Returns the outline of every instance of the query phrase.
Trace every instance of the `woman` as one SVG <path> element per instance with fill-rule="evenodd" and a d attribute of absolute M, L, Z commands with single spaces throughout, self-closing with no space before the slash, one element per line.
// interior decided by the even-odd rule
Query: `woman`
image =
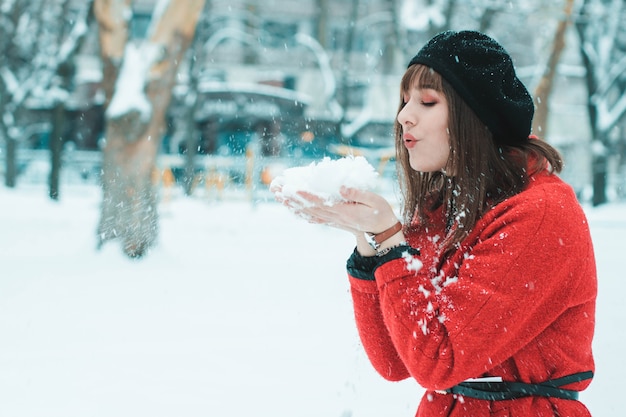
<path fill-rule="evenodd" d="M 401 83 L 401 97 L 395 135 L 399 176 L 403 199 L 403 226 L 386 200 L 373 192 L 342 188 L 346 203 L 329 206 L 305 191 L 299 195 L 308 201 L 306 207 L 294 198 L 282 201 L 306 219 L 350 231 L 356 238 L 356 247 L 347 264 L 356 322 L 364 348 L 373 366 L 384 378 L 394 381 L 412 377 L 427 390 L 417 411 L 417 416 L 590 416 L 586 407 L 577 400 L 577 393 L 589 385 L 594 367 L 591 346 L 594 329 L 597 284 L 593 249 L 586 218 L 571 188 L 556 176 L 563 164 L 556 149 L 529 134 L 534 109 L 531 96 L 517 77 L 509 54 L 492 38 L 474 31 L 447 31 L 432 38 L 411 61 Z"/>

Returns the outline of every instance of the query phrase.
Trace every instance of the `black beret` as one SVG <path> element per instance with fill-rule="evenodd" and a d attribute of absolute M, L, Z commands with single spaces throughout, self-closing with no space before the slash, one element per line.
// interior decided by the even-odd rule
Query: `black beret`
<path fill-rule="evenodd" d="M 441 75 L 456 91 L 489 129 L 497 142 L 512 145 L 526 140 L 530 134 L 534 108 L 533 101 L 527 89 L 516 75 L 511 57 L 503 47 L 489 36 L 475 31 L 446 31 L 435 36 L 413 57 L 408 66 L 420 63 L 431 68 Z"/>

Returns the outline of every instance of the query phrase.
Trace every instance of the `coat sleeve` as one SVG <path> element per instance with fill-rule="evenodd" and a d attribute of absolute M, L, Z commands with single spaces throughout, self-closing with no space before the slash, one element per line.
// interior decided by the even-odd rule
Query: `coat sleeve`
<path fill-rule="evenodd" d="M 351 293 L 353 301 L 355 318 L 358 332 L 368 358 L 378 373 L 386 379 L 396 381 L 404 379 L 411 376 L 396 351 L 384 321 L 379 302 L 379 295 L 373 271 L 380 265 L 390 260 L 407 256 L 417 255 L 418 251 L 410 247 L 394 249 L 383 257 L 364 257 L 359 255 L 356 249 L 348 260 L 347 268 L 351 285 Z"/>
<path fill-rule="evenodd" d="M 425 267 L 416 271 L 403 257 L 390 260 L 375 269 L 376 289 L 352 278 L 357 322 L 363 343 L 375 368 L 391 380 L 412 375 L 426 389 L 445 389 L 471 377 L 478 377 L 516 353 L 557 321 L 566 310 L 584 303 L 594 296 L 592 287 L 582 285 L 581 280 L 596 275 L 590 236 L 585 217 L 573 194 L 565 192 L 562 187 L 535 187 L 532 192 L 524 192 L 499 205 L 486 214 L 456 253 L 451 256 L 437 272 Z"/>

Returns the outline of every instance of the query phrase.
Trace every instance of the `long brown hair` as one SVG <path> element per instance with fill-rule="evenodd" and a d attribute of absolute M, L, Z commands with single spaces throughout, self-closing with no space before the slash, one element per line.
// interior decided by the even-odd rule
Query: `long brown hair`
<path fill-rule="evenodd" d="M 440 75 L 428 67 L 420 64 L 409 67 L 402 79 L 398 112 L 404 107 L 403 94 L 416 86 L 420 88 L 430 88 L 443 93 L 447 99 L 449 115 L 450 155 L 444 172 L 419 172 L 412 169 L 409 162 L 409 154 L 403 143 L 401 126 L 396 118 L 394 137 L 395 136 L 397 168 L 403 202 L 402 212 L 405 225 L 411 225 L 417 219 L 421 224 L 427 221 L 426 213 L 444 205 L 447 237 L 443 241 L 444 253 L 450 251 L 463 240 L 489 208 L 522 191 L 528 184 L 530 175 L 546 169 L 552 172 L 560 172 L 563 164 L 559 151 L 540 139 L 529 139 L 513 146 L 505 146 L 495 142 L 491 133 L 486 126 L 466 103 Z"/>

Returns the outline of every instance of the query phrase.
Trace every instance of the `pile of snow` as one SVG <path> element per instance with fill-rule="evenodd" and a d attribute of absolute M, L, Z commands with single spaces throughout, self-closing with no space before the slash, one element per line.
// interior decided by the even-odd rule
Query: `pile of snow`
<path fill-rule="evenodd" d="M 344 200 L 340 193 L 341 186 L 366 190 L 371 190 L 376 187 L 379 174 L 369 162 L 362 156 L 348 156 L 343 158 L 334 160 L 327 157 L 318 162 L 314 162 L 306 166 L 289 168 L 273 180 L 270 188 L 276 190 L 276 196 L 280 198 L 299 199 L 297 192 L 304 191 L 322 198 L 326 204 L 331 205 Z"/>

